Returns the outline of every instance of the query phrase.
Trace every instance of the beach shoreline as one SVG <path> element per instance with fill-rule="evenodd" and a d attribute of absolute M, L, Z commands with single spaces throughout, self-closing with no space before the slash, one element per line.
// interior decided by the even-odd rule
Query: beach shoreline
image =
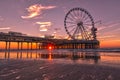
<path fill-rule="evenodd" d="M 62 50 L 75 51 L 88 52 L 94 52 L 92 51 L 97 52 L 120 52 L 120 48 L 100 48 L 96 49 L 52 49 L 51 51 L 56 51 L 57 50 L 61 51 Z M 41 50 L 35 49 L 32 50 L 28 49 L 19 50 L 17 49 L 12 49 L 8 50 L 2 49 L 4 50 L 0 50 L 0 52 L 5 52 L 18 51 L 18 52 L 21 51 L 30 51 L 28 52 L 33 51 L 42 51 L 47 50 L 50 51 L 48 49 L 39 49 Z"/>
<path fill-rule="evenodd" d="M 2 59 L 4 60 L 0 60 L 1 61 L 0 70 L 0 79 L 3 80 L 119 80 L 120 78 L 119 73 L 120 75 L 120 68 L 100 65 L 94 64 L 86 64 L 66 63 L 62 63 L 56 62 L 53 60 L 13 60 L 6 60 Z"/>

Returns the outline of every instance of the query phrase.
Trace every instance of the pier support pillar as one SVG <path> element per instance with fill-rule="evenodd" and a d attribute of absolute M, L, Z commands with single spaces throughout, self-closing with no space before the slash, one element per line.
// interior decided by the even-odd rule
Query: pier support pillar
<path fill-rule="evenodd" d="M 5 50 L 7 50 L 8 44 L 7 40 L 6 43 Z"/>
<path fill-rule="evenodd" d="M 31 43 L 31 51 L 32 49 L 32 41 Z"/>
<path fill-rule="evenodd" d="M 37 45 L 38 43 L 36 41 L 36 51 L 38 49 Z"/>
<path fill-rule="evenodd" d="M 21 42 L 21 51 L 23 48 L 23 42 Z"/>
<path fill-rule="evenodd" d="M 27 50 L 29 50 L 29 42 L 27 42 Z"/>
<path fill-rule="evenodd" d="M 11 47 L 11 42 L 9 42 L 9 48 L 8 46 L 9 52 Z"/>
<path fill-rule="evenodd" d="M 20 47 L 19 46 L 20 46 L 18 41 L 17 43 L 18 45 L 18 51 Z"/>

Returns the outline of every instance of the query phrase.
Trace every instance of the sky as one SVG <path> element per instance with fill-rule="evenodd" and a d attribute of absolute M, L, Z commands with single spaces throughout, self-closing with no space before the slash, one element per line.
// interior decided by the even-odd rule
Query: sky
<path fill-rule="evenodd" d="M 60 37 L 60 38 L 64 38 L 68 36 L 65 30 L 64 23 L 65 16 L 68 11 L 73 8 L 78 7 L 86 9 L 92 16 L 94 20 L 95 24 L 95 27 L 98 29 L 97 34 L 97 38 L 100 42 L 100 44 L 102 48 L 107 47 L 120 48 L 120 8 L 120 0 L 0 0 L 0 32 L 6 32 L 10 31 L 19 32 L 32 36 L 54 35 L 56 35 Z"/>

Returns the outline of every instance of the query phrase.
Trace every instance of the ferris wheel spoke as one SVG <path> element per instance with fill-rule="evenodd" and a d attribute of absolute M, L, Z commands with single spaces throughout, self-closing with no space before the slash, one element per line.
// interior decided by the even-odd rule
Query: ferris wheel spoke
<path fill-rule="evenodd" d="M 76 24 L 74 22 L 70 22 L 66 21 L 66 23 L 72 24 Z"/>
<path fill-rule="evenodd" d="M 75 19 L 78 19 L 78 17 L 75 11 L 73 11 L 74 16 L 75 14 Z"/>
<path fill-rule="evenodd" d="M 73 28 L 73 29 L 68 32 L 72 33 L 73 32 L 75 28 Z"/>
<path fill-rule="evenodd" d="M 80 20 L 82 21 L 83 12 L 80 12 Z"/>
<path fill-rule="evenodd" d="M 89 41 L 89 35 L 87 31 L 85 31 L 87 41 L 88 39 Z"/>
<path fill-rule="evenodd" d="M 88 40 L 88 36 L 84 30 L 84 34 L 83 32 L 84 36 L 84 37 L 87 41 Z"/>
<path fill-rule="evenodd" d="M 83 36 L 79 33 L 81 33 L 81 30 L 78 26 L 78 37 L 81 35 L 83 39 Z"/>
<path fill-rule="evenodd" d="M 88 39 L 88 37 L 89 37 L 87 32 L 84 26 L 81 26 L 84 34 L 85 39 L 89 40 Z"/>
<path fill-rule="evenodd" d="M 82 22 L 86 16 L 85 12 L 81 18 Z"/>
<path fill-rule="evenodd" d="M 91 39 L 91 37 L 89 33 L 87 32 L 89 31 L 86 32 L 88 36 L 88 39 Z"/>
<path fill-rule="evenodd" d="M 75 16 L 71 13 L 70 12 L 70 16 L 74 19 L 76 20 Z"/>
<path fill-rule="evenodd" d="M 85 21 L 89 20 L 89 17 L 87 15 L 81 20 Z"/>
<path fill-rule="evenodd" d="M 85 19 L 84 24 L 92 23 L 91 20 L 86 20 Z"/>
<path fill-rule="evenodd" d="M 82 19 L 83 14 L 82 10 L 80 15 L 81 17 Z"/>
<path fill-rule="evenodd" d="M 80 29 L 82 39 L 84 39 L 84 35 L 83 31 L 81 27 L 79 27 L 79 31 Z"/>
<path fill-rule="evenodd" d="M 75 37 L 76 32 L 77 34 L 78 28 L 77 26 L 73 34 L 73 37 Z"/>
<path fill-rule="evenodd" d="M 84 25 L 91 26 L 91 24 L 82 24 Z"/>
<path fill-rule="evenodd" d="M 77 11 L 78 18 L 80 19 L 80 11 Z"/>
<path fill-rule="evenodd" d="M 81 19 L 81 12 L 79 11 L 77 12 L 78 18 L 80 21 Z"/>
<path fill-rule="evenodd" d="M 88 15 L 83 19 L 85 21 L 90 18 L 89 17 Z"/>
<path fill-rule="evenodd" d="M 86 25 L 84 25 L 85 30 L 90 31 L 92 27 L 90 27 Z"/>
<path fill-rule="evenodd" d="M 81 31 L 83 39 L 86 39 L 86 36 L 84 28 L 81 26 Z"/>
<path fill-rule="evenodd" d="M 91 23 L 91 20 L 87 20 L 85 21 L 83 22 L 85 23 Z"/>
<path fill-rule="evenodd" d="M 77 25 L 70 25 L 65 28 L 70 28 L 75 26 Z"/>
<path fill-rule="evenodd" d="M 68 16 L 67 18 L 71 20 L 72 21 L 76 21 L 74 19 Z"/>

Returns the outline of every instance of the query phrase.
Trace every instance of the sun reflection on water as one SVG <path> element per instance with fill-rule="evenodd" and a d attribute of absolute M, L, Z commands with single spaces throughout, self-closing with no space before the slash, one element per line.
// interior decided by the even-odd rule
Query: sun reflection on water
<path fill-rule="evenodd" d="M 112 65 L 115 64 L 120 65 L 120 54 L 115 52 L 111 53 L 105 52 L 82 52 L 75 50 L 41 50 L 37 51 L 18 51 L 4 52 L 0 52 L 0 59 L 22 59 L 26 60 L 31 59 L 43 60 L 47 60 L 51 61 L 52 60 L 60 62 L 62 61 L 64 63 L 75 63 L 80 64 L 78 63 L 91 64 L 104 64 L 108 63 Z"/>

